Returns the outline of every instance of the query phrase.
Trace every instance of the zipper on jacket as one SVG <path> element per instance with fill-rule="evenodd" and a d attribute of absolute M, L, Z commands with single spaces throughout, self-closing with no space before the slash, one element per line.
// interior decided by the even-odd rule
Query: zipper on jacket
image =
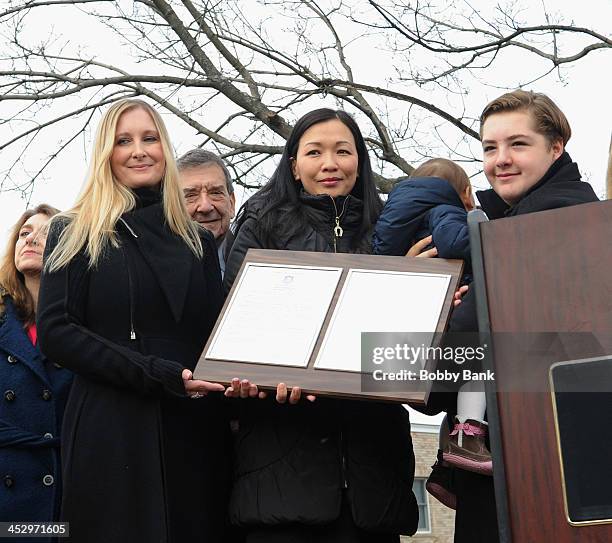
<path fill-rule="evenodd" d="M 348 488 L 347 467 L 345 449 L 345 444 L 342 429 L 340 429 L 339 438 L 340 443 L 341 461 L 341 470 L 343 490 Z"/>
<path fill-rule="evenodd" d="M 125 226 L 132 236 L 137 239 L 138 237 L 138 236 L 123 218 L 120 217 L 119 219 Z"/>
<path fill-rule="evenodd" d="M 136 340 L 137 338 L 134 327 L 134 304 L 135 306 L 134 296 L 131 273 L 130 270 L 129 262 L 124 246 L 121 247 L 123 257 L 124 259 L 127 273 L 129 297 L 129 307 L 130 329 L 130 340 Z M 136 233 L 132 229 L 122 218 L 118 218 L 125 226 L 132 236 L 137 239 L 138 237 Z"/>
<path fill-rule="evenodd" d="M 345 199 L 343 204 L 342 211 L 338 214 L 337 206 L 333 197 L 329 196 L 331 200 L 334 207 L 335 213 L 335 225 L 333 229 L 333 233 L 334 235 L 332 239 L 333 243 L 334 253 L 337 253 L 337 239 L 343 237 L 343 230 L 340 224 L 340 220 L 345 211 L 347 202 L 351 195 L 347 195 Z"/>

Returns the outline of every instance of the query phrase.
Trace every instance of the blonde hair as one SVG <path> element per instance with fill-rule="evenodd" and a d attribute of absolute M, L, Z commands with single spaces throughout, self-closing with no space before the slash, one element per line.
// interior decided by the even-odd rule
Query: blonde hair
<path fill-rule="evenodd" d="M 409 177 L 438 177 L 447 181 L 455 190 L 460 195 L 464 194 L 467 188 L 471 186 L 467 173 L 457 164 L 449 159 L 441 158 L 435 158 L 427 161 L 414 170 Z"/>
<path fill-rule="evenodd" d="M 565 147 L 571 136 L 571 127 L 565 115 L 555 103 L 547 95 L 519 89 L 502 95 L 489 103 L 483 111 L 480 117 L 480 137 L 482 138 L 484 123 L 489 116 L 497 113 L 517 111 L 525 111 L 533 117 L 533 127 L 535 132 L 545 136 L 550 146 L 558 141 L 562 141 Z"/>
<path fill-rule="evenodd" d="M 110 160 L 114 149 L 117 123 L 122 114 L 131 109 L 139 108 L 149 113 L 158 132 L 166 166 L 161 182 L 163 208 L 165 217 L 170 230 L 179 236 L 196 256 L 202 258 L 203 251 L 198 231 L 198 225 L 192 221 L 187 212 L 179 185 L 177 168 L 166 127 L 160 115 L 146 102 L 136 99 L 125 99 L 114 104 L 104 113 L 97 130 L 89 172 L 84 188 L 72 209 L 58 216 L 68 219 L 68 224 L 61 234 L 58 243 L 45 264 L 46 270 L 55 271 L 67 265 L 76 254 L 84 248 L 89 259 L 89 267 L 95 267 L 105 246 L 110 243 L 114 248 L 119 245 L 115 229 L 116 223 L 122 214 L 133 209 L 136 204 L 134 193 L 116 178 L 111 169 Z"/>
<path fill-rule="evenodd" d="M 36 207 L 25 211 L 11 229 L 6 250 L 0 262 L 0 316 L 4 311 L 4 306 L 2 298 L 7 295 L 11 297 L 19 319 L 27 326 L 35 322 L 35 310 L 33 297 L 26 287 L 24 275 L 18 270 L 15 264 L 15 248 L 21 229 L 27 220 L 36 215 L 42 214 L 50 218 L 59 213 L 58 209 L 46 204 L 41 204 Z"/>

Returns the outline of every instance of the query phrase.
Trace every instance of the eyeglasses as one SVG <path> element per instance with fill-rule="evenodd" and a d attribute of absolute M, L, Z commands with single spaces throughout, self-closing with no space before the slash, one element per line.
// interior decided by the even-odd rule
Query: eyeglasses
<path fill-rule="evenodd" d="M 205 193 L 211 201 L 222 201 L 230 196 L 229 195 L 226 189 L 217 187 L 209 189 L 203 188 L 198 190 L 196 189 L 184 191 L 184 196 L 187 202 L 193 202 L 197 201 L 200 197 L 202 193 Z"/>

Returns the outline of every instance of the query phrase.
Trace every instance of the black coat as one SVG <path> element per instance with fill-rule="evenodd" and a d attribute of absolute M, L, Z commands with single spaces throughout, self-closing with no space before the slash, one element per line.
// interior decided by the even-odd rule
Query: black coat
<path fill-rule="evenodd" d="M 236 229 L 231 240 L 230 254 L 227 260 L 223 284 L 226 294 L 232 285 L 247 252 L 249 248 L 324 252 L 371 252 L 371 243 L 367 240 L 357 240 L 353 239 L 361 223 L 363 206 L 360 200 L 352 196 L 333 199 L 327 195 L 313 196 L 302 191 L 299 197 L 302 212 L 307 219 L 306 227 L 298 229 L 292 228 L 282 230 L 293 232 L 286 237 L 279 227 L 274 233 L 272 239 L 262 233 L 259 227 L 259 215 L 266 204 L 259 193 L 252 196 L 246 203 L 240 213 L 241 217 L 235 224 Z M 295 220 L 289 207 L 280 208 L 278 222 Z M 342 237 L 334 237 L 335 218 L 339 214 L 340 224 L 344 230 Z"/>
<path fill-rule="evenodd" d="M 73 542 L 216 542 L 222 539 L 229 486 L 230 461 L 229 427 L 223 398 L 187 399 L 181 375 L 183 368 L 193 369 L 220 310 L 222 298 L 217 249 L 211 235 L 202 231 L 204 258 L 200 261 L 166 225 L 158 194 L 137 189 L 138 207 L 122 216 L 115 226 L 121 247 L 107 247 L 95 269 L 90 268 L 83 252 L 74 257 L 69 265 L 54 273 L 43 273 L 40 295 L 38 326 L 40 345 L 47 356 L 73 370 L 76 376 L 67 406 L 62 438 L 64 478 L 63 519 L 69 522 Z M 47 240 L 46 255 L 55 248 L 62 224 L 54 224 Z"/>
<path fill-rule="evenodd" d="M 572 161 L 568 153 L 564 152 L 550 168 L 540 181 L 535 185 L 513 206 L 506 204 L 492 189 L 476 192 L 482 208 L 490 220 L 521 215 L 598 201 L 597 197 L 590 184 L 581 181 L 581 177 L 577 164 Z M 475 298 L 475 289 L 470 289 L 459 306 L 453 313 L 449 326 L 449 330 L 460 331 L 478 331 Z"/>
<path fill-rule="evenodd" d="M 482 206 L 490 219 L 514 216 L 597 201 L 597 197 L 590 185 L 582 180 L 577 166 L 565 152 L 551 167 L 541 180 L 518 202 L 513 207 L 509 206 L 492 190 L 477 193 Z M 455 527 L 455 543 L 492 543 L 498 540 L 493 479 L 488 477 L 457 469 L 457 476 L 455 480 L 457 499 L 457 509 Z M 450 323 L 449 331 L 478 331 L 475 290 L 471 287 L 461 304 L 453 313 Z M 454 413 L 456 409 L 455 405 L 448 406 L 449 413 Z"/>
<path fill-rule="evenodd" d="M 53 521 L 58 519 L 61 494 L 60 445 L 60 428 L 72 377 L 71 372 L 46 360 L 28 337 L 11 299 L 8 295 L 3 297 L 4 309 L 0 314 L 0 522 L 17 521 Z M 26 540 L 43 543 L 51 538 L 27 538 Z"/>
<path fill-rule="evenodd" d="M 412 490 L 414 471 L 414 459 L 408 414 L 400 405 L 320 398 L 313 403 L 303 401 L 296 405 L 279 405 L 272 399 L 268 401 L 252 400 L 241 402 L 236 448 L 236 474 L 230 506 L 230 515 L 233 523 L 251 528 L 291 524 L 317 525 L 333 523 L 339 516 L 344 495 L 357 528 L 375 532 L 412 534 L 417 530 L 418 508 Z M 288 240 L 277 239 L 274 248 L 326 252 L 348 252 L 362 216 L 362 203 L 350 195 L 335 202 L 327 195 L 313 196 L 303 193 L 300 198 L 301 204 L 308 207 L 308 216 L 315 219 Z M 237 233 L 226 271 L 226 289 L 230 286 L 248 248 L 266 248 L 258 232 L 257 213 L 252 213 L 242 223 Z M 344 231 L 342 238 L 333 239 L 333 230 L 337 211 L 344 208 L 340 223 Z"/>

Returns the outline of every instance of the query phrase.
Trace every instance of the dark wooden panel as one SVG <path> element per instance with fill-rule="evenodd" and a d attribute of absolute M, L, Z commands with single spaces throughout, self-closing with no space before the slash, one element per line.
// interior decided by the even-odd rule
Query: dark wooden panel
<path fill-rule="evenodd" d="M 612 525 L 572 526 L 566 521 L 561 481 L 561 474 L 548 376 L 550 364 L 563 359 L 588 358 L 612 353 L 612 202 L 608 201 L 499 220 L 481 225 L 489 315 L 492 332 L 513 332 L 515 341 L 494 336 L 494 361 L 498 386 L 504 388 L 504 382 L 517 382 L 516 376 L 526 376 L 523 385 L 498 394 L 498 401 L 512 540 L 518 543 L 547 541 L 581 543 L 612 541 Z M 516 341 L 534 341 L 534 336 L 522 336 L 523 332 L 539 334 L 543 343 L 558 333 L 557 344 L 535 356 L 517 356 Z M 584 332 L 583 340 L 564 340 L 569 333 Z M 601 451 L 609 456 L 612 451 Z"/>

